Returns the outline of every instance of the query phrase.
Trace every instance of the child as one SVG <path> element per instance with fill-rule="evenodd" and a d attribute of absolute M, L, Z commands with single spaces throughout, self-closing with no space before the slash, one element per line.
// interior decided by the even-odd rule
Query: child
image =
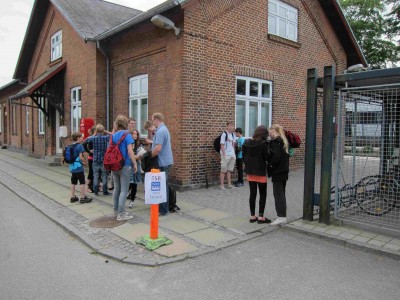
<path fill-rule="evenodd" d="M 147 120 L 144 125 L 144 129 L 148 131 L 148 135 L 144 140 L 142 143 L 145 147 L 146 150 L 151 150 L 152 144 L 156 129 L 152 122 L 153 121 Z"/>
<path fill-rule="evenodd" d="M 92 201 L 92 198 L 88 197 L 85 193 L 85 180 L 84 169 L 83 165 L 86 165 L 86 160 L 83 154 L 86 151 L 82 145 L 83 137 L 82 133 L 78 132 L 73 132 L 71 137 L 75 145 L 73 152 L 73 157 L 76 157 L 74 162 L 69 165 L 69 169 L 71 173 L 71 197 L 70 202 L 73 203 L 79 200 L 75 195 L 75 187 L 79 180 L 80 188 L 80 203 L 88 203 Z"/>
<path fill-rule="evenodd" d="M 235 129 L 235 134 L 237 138 L 236 142 L 235 143 L 236 165 L 238 173 L 238 179 L 236 183 L 235 182 L 235 187 L 240 187 L 244 186 L 243 175 L 243 160 L 242 147 L 245 141 L 245 139 L 242 135 L 242 128 L 239 128 L 239 127 Z"/>
<path fill-rule="evenodd" d="M 133 147 L 134 145 L 134 150 L 135 158 L 137 161 L 137 172 L 134 172 L 134 170 L 132 166 L 131 167 L 130 181 L 129 192 L 130 202 L 128 205 L 129 208 L 133 208 L 133 204 L 136 197 L 137 189 L 137 184 L 142 182 L 141 174 L 141 170 L 140 157 L 138 154 L 141 148 L 140 143 L 140 135 L 139 131 L 135 129 L 132 133 L 132 136 L 135 141 Z"/>

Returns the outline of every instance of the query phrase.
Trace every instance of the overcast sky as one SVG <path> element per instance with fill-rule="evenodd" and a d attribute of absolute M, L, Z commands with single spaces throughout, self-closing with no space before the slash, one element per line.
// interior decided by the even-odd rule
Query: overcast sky
<path fill-rule="evenodd" d="M 9 1 L 5 0 L 0 0 L 0 72 L 0 87 L 12 81 L 12 77 L 14 73 L 19 54 L 28 24 L 34 1 L 35 0 L 13 0 Z M 165 1 L 166 0 L 110 0 L 107 2 L 110 2 L 145 11 Z"/>

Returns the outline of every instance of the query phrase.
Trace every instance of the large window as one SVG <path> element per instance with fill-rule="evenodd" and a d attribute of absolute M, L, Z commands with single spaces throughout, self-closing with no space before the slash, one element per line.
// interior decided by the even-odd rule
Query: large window
<path fill-rule="evenodd" d="M 271 124 L 272 108 L 272 82 L 254 78 L 244 77 L 236 77 L 236 127 L 242 128 L 245 137 L 251 137 L 253 134 L 257 126 L 264 125 L 269 128 Z"/>
<path fill-rule="evenodd" d="M 297 9 L 282 2 L 277 0 L 269 0 L 268 11 L 268 32 L 275 35 L 297 42 L 298 38 L 298 11 Z"/>
<path fill-rule="evenodd" d="M 148 75 L 142 75 L 140 76 L 132 77 L 129 81 L 129 117 L 136 119 L 136 123 L 137 129 L 142 135 L 148 135 L 143 127 L 143 123 L 148 119 Z"/>
<path fill-rule="evenodd" d="M 76 87 L 71 90 L 71 133 L 75 132 L 80 131 L 81 110 L 81 87 Z"/>
<path fill-rule="evenodd" d="M 51 38 L 51 61 L 53 61 L 61 57 L 62 57 L 62 31 L 58 31 L 58 32 L 54 34 Z"/>
<path fill-rule="evenodd" d="M 45 134 L 45 115 L 41 109 L 39 107 L 38 112 L 38 133 L 41 134 Z M 45 102 L 43 97 L 39 97 L 38 100 L 38 104 L 44 109 L 46 109 Z"/>

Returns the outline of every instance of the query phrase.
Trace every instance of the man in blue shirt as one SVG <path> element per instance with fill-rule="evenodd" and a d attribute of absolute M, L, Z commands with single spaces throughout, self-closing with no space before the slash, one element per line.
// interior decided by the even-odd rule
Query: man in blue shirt
<path fill-rule="evenodd" d="M 158 164 L 162 172 L 165 172 L 166 177 L 167 189 L 167 202 L 160 204 L 160 214 L 164 216 L 168 214 L 169 210 L 169 201 L 168 184 L 169 172 L 174 162 L 173 157 L 171 145 L 171 141 L 170 134 L 168 129 L 164 123 L 164 118 L 163 114 L 159 113 L 154 113 L 152 116 L 152 121 L 154 125 L 157 129 L 152 145 L 152 152 L 151 156 L 153 157 L 158 156 Z"/>
<path fill-rule="evenodd" d="M 93 151 L 93 166 L 92 164 L 94 177 L 93 190 L 96 196 L 98 195 L 99 189 L 99 174 L 101 170 L 103 195 L 111 195 L 108 191 L 107 184 L 107 171 L 104 167 L 103 162 L 104 158 L 104 154 L 108 146 L 110 137 L 108 134 L 104 136 L 104 126 L 99 123 L 96 127 L 96 132 L 95 136 L 91 137 L 90 143 L 91 143 Z"/>

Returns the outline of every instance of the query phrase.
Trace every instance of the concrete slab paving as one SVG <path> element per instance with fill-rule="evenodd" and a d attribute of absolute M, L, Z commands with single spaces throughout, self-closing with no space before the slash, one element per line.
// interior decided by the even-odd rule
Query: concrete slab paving
<path fill-rule="evenodd" d="M 182 200 L 179 200 L 179 202 L 177 202 L 177 204 L 181 210 L 181 212 L 185 213 L 197 210 L 204 208 L 205 207 L 201 206 Z"/>
<path fill-rule="evenodd" d="M 209 208 L 202 208 L 204 209 L 200 209 L 188 212 L 187 214 L 197 218 L 203 219 L 203 220 L 211 222 L 214 221 L 227 218 L 229 217 L 233 217 L 233 216 L 227 213 L 217 210 Z"/>
<path fill-rule="evenodd" d="M 176 216 L 172 217 L 171 214 L 166 217 L 162 218 L 159 222 L 160 226 L 167 229 L 181 234 L 185 234 L 196 231 L 206 228 L 210 227 L 209 226 L 203 223 L 185 218 L 186 217 Z"/>
<path fill-rule="evenodd" d="M 112 228 L 111 231 L 122 238 L 134 244 L 135 244 L 136 239 L 145 235 L 149 234 L 150 230 L 150 228 L 149 224 L 142 223 L 138 223 L 132 224 L 128 222 L 120 226 Z M 160 235 L 163 232 L 159 232 Z"/>
<path fill-rule="evenodd" d="M 163 246 L 155 250 L 154 251 L 154 252 L 164 256 L 171 257 L 190 253 L 199 250 L 199 248 L 176 236 L 172 234 L 169 233 L 165 235 L 162 235 L 168 238 L 173 241 L 173 243 L 169 245 Z"/>
<path fill-rule="evenodd" d="M 249 219 L 244 217 L 234 216 L 234 217 L 218 220 L 214 222 L 216 224 L 221 226 L 232 230 L 239 233 L 245 234 L 252 233 L 258 231 L 259 231 L 266 226 L 270 226 L 272 225 L 265 224 L 249 223 Z"/>
<path fill-rule="evenodd" d="M 194 240 L 195 240 L 200 243 L 209 246 L 215 246 L 221 243 L 227 242 L 236 239 L 236 237 L 219 230 L 212 228 L 208 228 L 194 232 L 186 234 L 185 236 L 189 237 Z"/>

